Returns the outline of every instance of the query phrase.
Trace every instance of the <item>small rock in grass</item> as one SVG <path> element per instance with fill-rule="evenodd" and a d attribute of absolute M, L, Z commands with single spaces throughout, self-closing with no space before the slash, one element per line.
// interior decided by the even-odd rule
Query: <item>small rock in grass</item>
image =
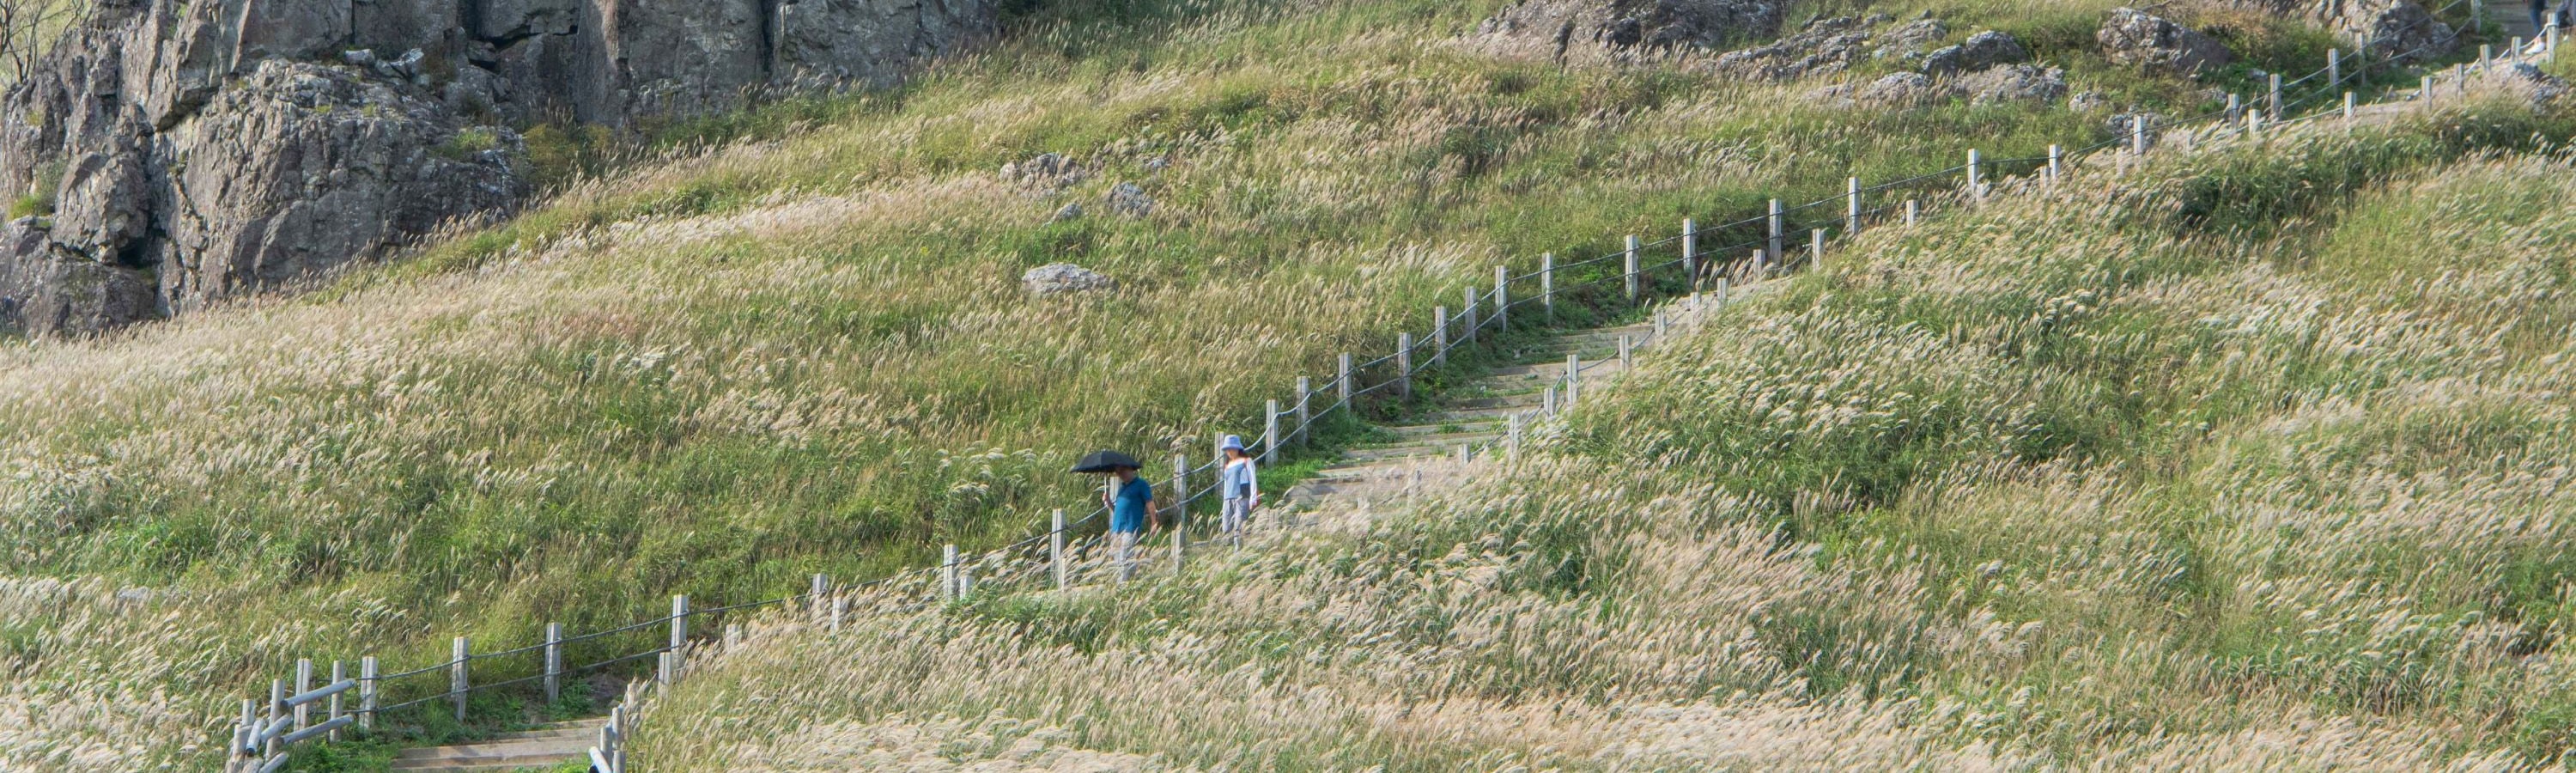
<path fill-rule="evenodd" d="M 1023 274 L 1022 282 L 1028 293 L 1039 296 L 1107 291 L 1115 289 L 1116 281 L 1105 275 L 1071 263 L 1057 263 L 1031 269 Z"/>

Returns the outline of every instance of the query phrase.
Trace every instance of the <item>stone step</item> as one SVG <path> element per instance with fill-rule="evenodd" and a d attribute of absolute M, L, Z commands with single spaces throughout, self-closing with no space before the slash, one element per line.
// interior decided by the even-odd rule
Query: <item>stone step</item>
<path fill-rule="evenodd" d="M 406 752 L 427 751 L 442 752 L 436 756 L 411 756 L 397 757 L 387 770 L 396 772 L 419 773 L 434 771 L 506 771 L 527 768 L 543 769 L 586 757 L 590 746 L 585 744 L 538 745 L 476 745 L 445 747 L 428 750 L 406 750 Z"/>
<path fill-rule="evenodd" d="M 1441 407 L 1450 410 L 1514 407 L 1528 408 L 1540 406 L 1544 399 L 1541 391 L 1532 390 L 1517 393 L 1472 397 L 1464 397 L 1441 401 Z"/>
<path fill-rule="evenodd" d="M 558 760 L 585 753 L 592 743 L 592 739 L 570 738 L 545 738 L 541 739 L 520 739 L 473 743 L 449 746 L 405 749 L 396 755 L 395 762 L 412 761 L 447 763 L 522 760 Z"/>
<path fill-rule="evenodd" d="M 1455 457 L 1461 445 L 1472 445 L 1480 448 L 1502 439 L 1499 434 L 1469 435 L 1456 442 L 1429 443 L 1347 450 L 1342 455 L 1343 459 L 1355 461 L 1374 461 L 1398 459 Z"/>

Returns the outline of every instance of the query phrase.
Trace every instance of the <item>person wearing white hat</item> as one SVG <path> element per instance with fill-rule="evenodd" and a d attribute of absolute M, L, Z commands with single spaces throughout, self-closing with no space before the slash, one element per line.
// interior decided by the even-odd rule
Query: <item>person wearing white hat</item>
<path fill-rule="evenodd" d="M 1258 502 L 1259 492 L 1254 458 L 1248 453 L 1239 435 L 1227 435 L 1219 446 L 1226 459 L 1220 471 L 1220 484 L 1222 500 L 1221 527 L 1226 537 L 1239 543 L 1241 534 Z"/>

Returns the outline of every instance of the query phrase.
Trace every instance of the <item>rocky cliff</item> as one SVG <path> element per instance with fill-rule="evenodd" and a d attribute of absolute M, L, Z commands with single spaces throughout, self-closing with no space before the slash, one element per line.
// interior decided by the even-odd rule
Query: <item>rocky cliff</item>
<path fill-rule="evenodd" d="M 512 126 L 542 120 L 611 124 L 727 109 L 768 90 L 888 84 L 926 57 L 952 52 L 993 32 L 995 0 L 103 0 L 31 73 L 0 97 L 0 191 L 26 196 L 23 215 L 0 230 L 0 329 L 41 335 L 90 332 L 195 309 L 228 296 L 305 281 L 348 262 L 376 257 L 452 220 L 505 214 L 528 194 Z"/>

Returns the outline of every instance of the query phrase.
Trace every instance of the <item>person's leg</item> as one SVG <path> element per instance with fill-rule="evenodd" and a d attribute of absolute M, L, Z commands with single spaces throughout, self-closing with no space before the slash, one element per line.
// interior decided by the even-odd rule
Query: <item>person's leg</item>
<path fill-rule="evenodd" d="M 1113 532 L 1111 536 L 1113 559 L 1117 571 L 1116 575 L 1119 581 L 1123 583 L 1131 578 L 1133 573 L 1133 564 L 1131 555 L 1137 536 L 1135 532 Z"/>

